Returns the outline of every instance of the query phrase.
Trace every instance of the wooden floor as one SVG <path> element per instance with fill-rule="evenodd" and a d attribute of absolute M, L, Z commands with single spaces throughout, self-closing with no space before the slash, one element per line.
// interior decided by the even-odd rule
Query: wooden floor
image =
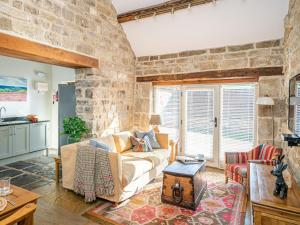
<path fill-rule="evenodd" d="M 35 219 L 36 225 L 90 225 L 97 224 L 81 216 L 81 214 L 90 208 L 95 206 L 100 200 L 96 203 L 90 204 L 85 203 L 82 197 L 77 195 L 70 191 L 66 190 L 59 184 L 53 182 L 47 185 L 31 190 L 43 196 L 39 200 L 36 214 L 35 215 Z M 250 214 L 249 205 L 247 202 L 244 209 L 246 212 L 245 225 L 250 225 Z M 221 172 L 217 170 L 207 169 L 211 172 L 215 172 L 218 177 L 222 176 Z"/>

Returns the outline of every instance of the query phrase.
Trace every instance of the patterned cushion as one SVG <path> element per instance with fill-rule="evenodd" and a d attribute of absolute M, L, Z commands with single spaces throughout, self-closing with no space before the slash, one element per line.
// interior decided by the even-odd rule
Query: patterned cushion
<path fill-rule="evenodd" d="M 262 160 L 272 160 L 273 156 L 275 156 L 276 153 L 278 153 L 277 148 L 275 146 L 267 145 L 263 145 L 262 150 L 260 152 L 259 158 L 257 159 Z"/>
<path fill-rule="evenodd" d="M 142 139 L 132 136 L 131 135 L 130 139 L 133 146 L 133 151 L 136 152 L 147 152 L 152 151 L 152 149 L 149 138 L 147 137 L 149 136 L 146 136 Z"/>
<path fill-rule="evenodd" d="M 153 149 L 157 149 L 161 148 L 161 147 L 158 142 L 156 138 L 155 134 L 153 130 L 151 130 L 147 132 L 143 132 L 137 131 L 135 132 L 137 137 L 141 139 L 142 139 L 146 136 L 148 136 L 148 137 L 150 141 L 151 146 Z"/>

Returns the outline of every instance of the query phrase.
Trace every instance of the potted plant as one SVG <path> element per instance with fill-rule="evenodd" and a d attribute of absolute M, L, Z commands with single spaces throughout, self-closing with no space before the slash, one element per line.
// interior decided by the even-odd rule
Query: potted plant
<path fill-rule="evenodd" d="M 87 128 L 85 121 L 84 121 L 80 118 L 76 116 L 72 117 L 69 117 L 64 119 L 63 122 L 63 126 L 64 130 L 63 134 L 69 135 L 68 136 L 68 144 L 79 142 L 82 138 L 82 137 L 90 132 L 90 129 Z"/>

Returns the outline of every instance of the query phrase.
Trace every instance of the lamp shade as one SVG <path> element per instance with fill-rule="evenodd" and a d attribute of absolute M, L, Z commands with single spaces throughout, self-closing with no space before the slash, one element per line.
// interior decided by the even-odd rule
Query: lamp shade
<path fill-rule="evenodd" d="M 257 105 L 274 105 L 274 100 L 270 97 L 259 97 L 256 102 Z"/>
<path fill-rule="evenodd" d="M 160 115 L 156 114 L 152 114 L 149 122 L 151 126 L 152 125 L 161 125 L 162 123 Z"/>

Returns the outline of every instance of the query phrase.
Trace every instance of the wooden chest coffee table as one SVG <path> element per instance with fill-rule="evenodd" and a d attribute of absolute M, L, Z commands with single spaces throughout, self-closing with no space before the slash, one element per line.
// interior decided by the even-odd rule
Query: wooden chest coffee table
<path fill-rule="evenodd" d="M 162 202 L 176 205 L 190 209 L 195 210 L 200 202 L 204 193 L 207 189 L 207 183 L 204 172 L 205 172 L 205 167 L 206 161 L 193 164 L 184 164 L 180 162 L 175 161 L 170 165 L 165 168 L 163 172 L 163 180 L 162 197 L 161 195 Z"/>

